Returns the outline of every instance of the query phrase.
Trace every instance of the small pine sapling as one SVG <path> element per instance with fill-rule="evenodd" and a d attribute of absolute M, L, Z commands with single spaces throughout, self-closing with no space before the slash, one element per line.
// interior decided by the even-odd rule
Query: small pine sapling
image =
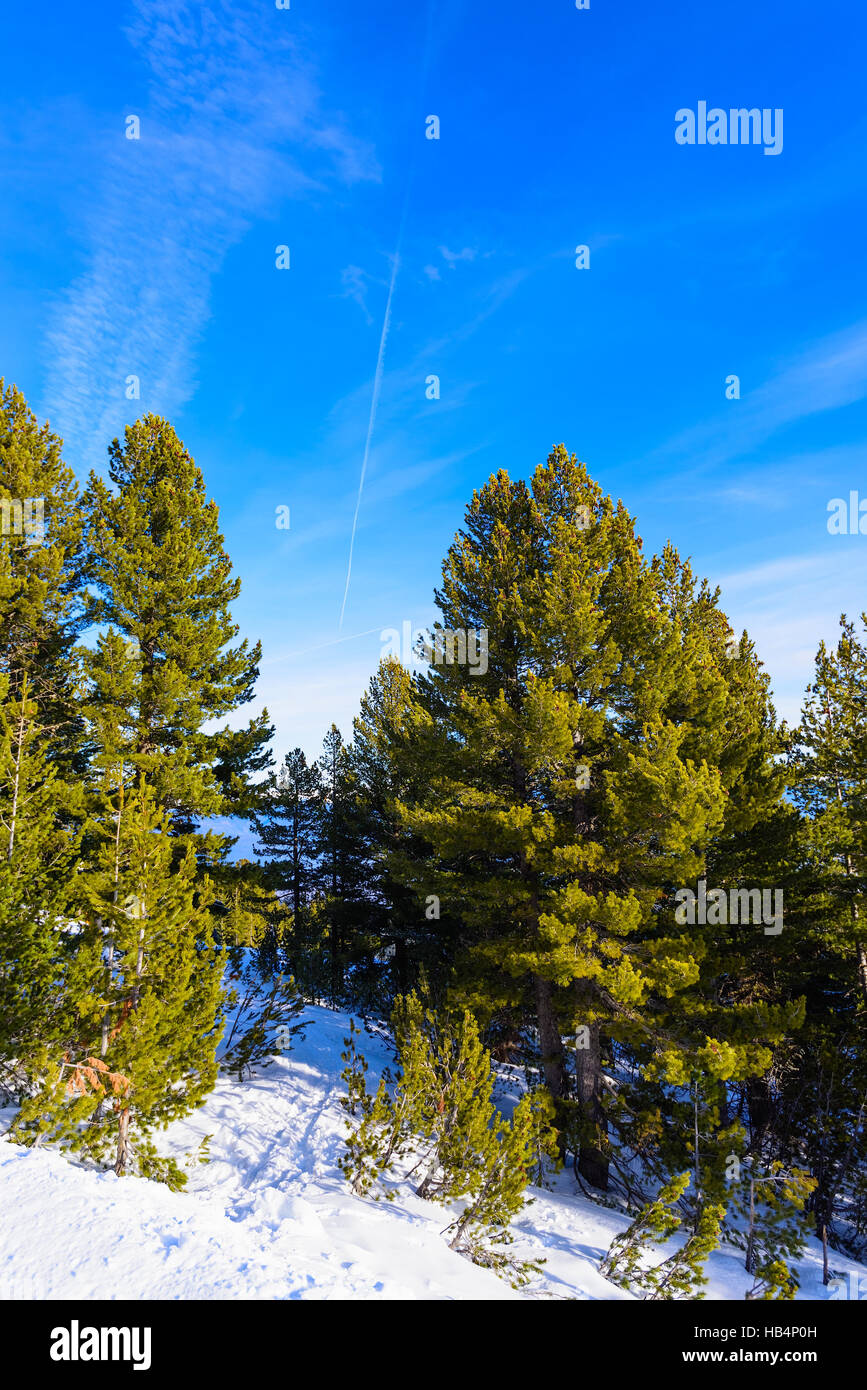
<path fill-rule="evenodd" d="M 797 1274 L 791 1266 L 803 1253 L 809 1230 L 804 1208 L 817 1183 L 806 1171 L 798 1168 L 786 1172 L 781 1162 L 772 1162 L 765 1173 L 759 1173 L 751 1163 L 743 1166 L 740 1190 L 735 1199 L 735 1208 L 747 1221 L 745 1270 L 754 1276 L 754 1283 L 744 1296 L 748 1300 L 793 1300 L 799 1286 Z"/>
<path fill-rule="evenodd" d="M 347 1086 L 347 1096 L 341 1098 L 340 1105 L 353 1117 L 360 1111 L 363 1117 L 368 1114 L 373 1102 L 367 1088 L 366 1079 L 368 1064 L 364 1056 L 358 1051 L 355 1039 L 360 1036 L 362 1030 L 356 1027 L 354 1019 L 350 1019 L 350 1035 L 344 1038 L 344 1050 L 341 1054 L 341 1059 L 346 1065 L 340 1076 Z"/>
<path fill-rule="evenodd" d="M 708 1281 L 703 1273 L 703 1266 L 709 1254 L 718 1247 L 725 1206 L 717 1203 L 700 1203 L 692 1221 L 689 1237 L 676 1252 L 658 1264 L 647 1266 L 645 1261 L 652 1245 L 664 1243 L 682 1227 L 683 1218 L 678 1206 L 690 1182 L 690 1173 L 682 1173 L 665 1184 L 654 1201 L 648 1204 L 625 1232 L 616 1237 L 599 1266 L 599 1272 L 616 1284 L 649 1301 L 703 1298 L 702 1286 Z"/>
<path fill-rule="evenodd" d="M 647 1204 L 624 1232 L 615 1237 L 598 1267 L 602 1276 L 622 1288 L 631 1289 L 644 1278 L 643 1262 L 650 1242 L 663 1244 L 679 1229 L 682 1219 L 680 1212 L 675 1210 L 689 1184 L 689 1173 L 683 1173 L 664 1184 L 655 1200 Z"/>
<path fill-rule="evenodd" d="M 254 1065 L 272 1062 L 275 1052 L 289 1051 L 293 1037 L 299 1034 L 303 1037 L 307 1024 L 299 1019 L 306 1006 L 292 977 L 274 976 L 271 980 L 263 979 L 256 959 L 237 965 L 229 980 L 231 990 L 228 1001 L 229 1008 L 234 1011 L 234 1019 L 219 1059 L 221 1069 L 241 1081 L 246 1073 L 252 1076 Z"/>

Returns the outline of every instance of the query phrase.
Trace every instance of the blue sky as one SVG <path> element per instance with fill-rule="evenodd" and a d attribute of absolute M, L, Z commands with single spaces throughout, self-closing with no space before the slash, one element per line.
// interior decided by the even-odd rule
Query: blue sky
<path fill-rule="evenodd" d="M 771 674 L 780 712 L 794 719 L 820 637 L 834 638 L 838 613 L 866 608 L 867 536 L 828 535 L 828 500 L 867 488 L 867 267 L 864 250 L 867 120 L 862 101 L 867 23 L 852 4 L 736 0 L 723 7 L 596 0 L 582 12 L 571 1 L 305 0 L 195 4 L 172 0 L 93 0 L 86 6 L 6 7 L 0 129 L 0 371 L 65 438 L 67 459 L 80 475 L 105 465 L 107 443 L 144 410 L 167 414 L 204 472 L 245 590 L 235 612 L 244 633 L 265 643 L 259 691 L 278 727 L 277 753 L 299 744 L 315 754 L 332 718 L 348 734 L 359 696 L 379 659 L 382 629 L 430 624 L 440 564 L 471 494 L 497 467 L 525 477 L 559 441 L 578 453 L 604 488 L 628 504 L 650 549 L 671 538 L 715 584 L 737 629 L 747 625 Z M 674 139 L 676 110 L 708 106 L 783 109 L 784 147 L 775 157 L 754 146 L 679 146 Z M 399 251 L 343 626 L 339 621 L 386 304 Z M 590 246 L 590 270 L 575 269 L 576 245 Z M 141 400 L 125 399 L 127 376 L 141 378 Z M 440 140 L 425 139 L 425 118 L 439 115 Z M 441 399 L 425 399 L 428 375 L 440 376 Z M 728 375 L 740 376 L 741 399 L 725 399 Z M 290 246 L 290 270 L 276 269 L 276 246 Z M 290 507 L 291 530 L 274 525 L 279 505 Z M 141 139 L 125 138 L 129 115 L 140 117 Z"/>

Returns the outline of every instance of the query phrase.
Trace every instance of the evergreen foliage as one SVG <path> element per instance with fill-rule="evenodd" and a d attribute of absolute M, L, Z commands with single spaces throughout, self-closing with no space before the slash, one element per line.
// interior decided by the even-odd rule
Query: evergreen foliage
<path fill-rule="evenodd" d="M 342 1168 L 355 1193 L 392 1196 L 398 1180 L 447 1208 L 451 1247 L 521 1283 L 533 1269 L 506 1251 L 529 1186 L 570 1155 L 577 1191 L 638 1214 L 601 1263 L 603 1274 L 647 1300 L 702 1297 L 706 1256 L 722 1241 L 742 1247 L 753 1299 L 792 1299 L 809 1220 L 824 1248 L 826 1284 L 832 1249 L 867 1253 L 867 622 L 842 616 L 837 645 L 821 644 L 798 728 L 781 726 L 750 634 L 735 636 L 716 591 L 670 543 L 650 557 L 623 502 L 606 496 L 576 457 L 558 445 L 525 483 L 500 470 L 475 492 L 443 564 L 428 671 L 414 675 L 392 658 L 379 663 L 346 741 L 333 723 L 315 762 L 295 747 L 273 772 L 267 711 L 229 727 L 253 697 L 261 650 L 241 639 L 231 609 L 240 591 L 202 474 L 167 420 L 147 414 L 110 445 L 108 478 L 91 475 L 81 494 L 57 436 L 34 416 L 18 388 L 0 383 L 0 1090 L 17 1108 L 10 1135 L 23 1144 L 52 1144 L 91 1163 L 183 1184 L 182 1168 L 158 1154 L 158 1131 L 203 1102 L 222 1068 L 241 1083 L 300 1034 L 305 1000 L 344 1007 L 393 1030 L 399 1065 L 371 1090 L 354 1020 L 343 1053 L 348 1135 Z M 529 1088 L 507 1120 L 496 1107 L 492 1055 L 523 1070 Z M 232 860 L 233 838 L 209 827 L 215 816 L 250 819 L 261 864 Z M 683 913 L 684 895 L 702 884 L 701 914 Z M 659 1261 L 648 1248 L 679 1236 L 676 1250 Z M 472 641 L 483 641 L 484 663 L 466 659 Z"/>
<path fill-rule="evenodd" d="M 480 1041 L 477 1025 L 468 1009 L 457 1022 L 441 1018 L 414 993 L 396 1002 L 392 1022 L 401 1070 L 392 1095 L 384 1077 L 372 1097 L 365 1083 L 366 1063 L 358 1055 L 353 1034 L 346 1041 L 348 1112 L 362 1111 L 357 1129 L 348 1121 L 347 1153 L 341 1165 L 356 1194 L 365 1195 L 398 1159 L 414 1158 L 410 1174 L 422 1174 L 417 1194 L 447 1205 L 463 1199 L 464 1207 L 449 1225 L 450 1247 L 505 1275 L 518 1287 L 539 1269 L 537 1262 L 513 1260 L 495 1246 L 511 1244 L 510 1222 L 526 1205 L 525 1191 L 540 1153 L 555 1156 L 550 1100 L 544 1090 L 522 1096 L 509 1122 L 496 1109 L 492 1100 L 493 1079 L 490 1056 Z"/>
<path fill-rule="evenodd" d="M 661 1262 L 651 1265 L 646 1264 L 648 1243 L 659 1244 L 667 1242 L 682 1226 L 683 1218 L 678 1206 L 690 1182 L 690 1173 L 683 1173 L 665 1184 L 654 1201 L 650 1202 L 623 1233 L 616 1237 L 598 1268 L 605 1277 L 647 1300 L 700 1299 L 704 1297 L 703 1286 L 708 1282 L 702 1268 L 708 1256 L 718 1246 L 725 1207 L 715 1203 L 700 1206 L 694 1227 L 678 1250 Z"/>

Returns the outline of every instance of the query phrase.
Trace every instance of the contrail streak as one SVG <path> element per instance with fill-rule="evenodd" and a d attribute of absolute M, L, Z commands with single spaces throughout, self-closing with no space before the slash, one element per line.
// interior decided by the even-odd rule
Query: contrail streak
<path fill-rule="evenodd" d="M 350 585 L 356 532 L 381 386 L 386 346 L 390 324 L 392 302 L 395 288 L 417 156 L 413 154 L 393 263 L 377 360 L 367 433 L 355 509 L 351 531 L 347 574 L 338 627 L 341 631 Z M 433 0 L 428 0 L 420 82 L 418 92 L 423 96 L 426 87 L 431 55 L 433 34 Z"/>
<path fill-rule="evenodd" d="M 350 584 L 355 538 L 377 409 L 383 373 L 385 353 L 390 323 L 392 303 L 400 259 L 409 193 L 404 207 L 392 269 L 377 359 L 366 440 L 350 539 L 349 556 L 346 580 L 338 627 L 341 631 Z"/>
<path fill-rule="evenodd" d="M 262 661 L 259 665 L 266 667 L 290 660 L 336 645 L 352 641 L 364 636 L 381 631 L 381 627 L 377 626 L 355 634 L 321 643 L 309 648 L 285 654 Z"/>

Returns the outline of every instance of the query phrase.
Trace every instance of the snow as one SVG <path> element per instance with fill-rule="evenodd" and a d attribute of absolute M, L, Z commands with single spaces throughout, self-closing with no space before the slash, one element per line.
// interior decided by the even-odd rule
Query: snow
<path fill-rule="evenodd" d="M 547 1260 L 541 1275 L 522 1291 L 450 1250 L 442 1233 L 450 1218 L 446 1208 L 416 1198 L 409 1183 L 397 1183 L 394 1202 L 352 1196 L 338 1166 L 345 1135 L 341 1052 L 349 1024 L 348 1015 L 310 1007 L 306 1038 L 243 1083 L 225 1077 L 202 1108 L 162 1136 L 161 1152 L 192 1155 L 187 1189 L 175 1194 L 161 1184 L 84 1167 L 48 1150 L 26 1150 L 0 1137 L 0 1299 L 382 1299 L 521 1300 L 529 1298 L 630 1299 L 632 1295 L 601 1278 L 595 1268 L 613 1237 L 628 1224 L 628 1217 L 579 1196 L 570 1170 L 551 1178 L 552 1190 L 532 1189 L 533 1202 L 514 1225 L 516 1258 Z M 740 1250 L 725 1248 L 709 1259 L 706 1298 L 742 1300 L 749 1284 Z M 819 1245 L 812 1241 L 799 1268 L 802 1299 L 825 1299 Z M 368 1085 L 390 1059 L 383 1040 L 364 1034 L 357 1044 L 369 1061 Z M 864 1275 L 863 1267 L 834 1252 L 834 1271 Z M 194 1151 L 209 1134 L 211 1162 L 197 1163 Z"/>

